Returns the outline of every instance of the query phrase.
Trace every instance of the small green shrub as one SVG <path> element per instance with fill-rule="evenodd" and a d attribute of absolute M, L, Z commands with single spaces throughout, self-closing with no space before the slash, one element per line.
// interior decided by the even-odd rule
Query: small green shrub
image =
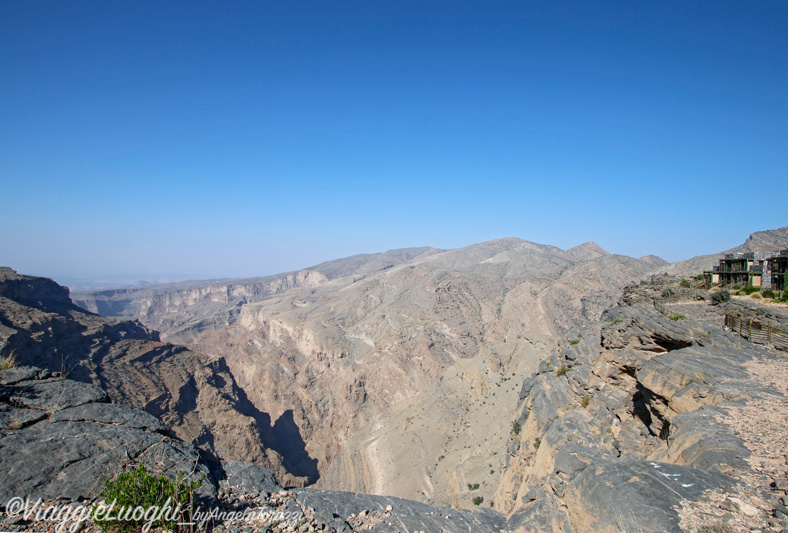
<path fill-rule="evenodd" d="M 686 288 L 690 288 L 691 286 L 691 285 L 690 281 L 686 279 L 682 279 L 682 280 L 679 285 L 681 287 Z"/>
<path fill-rule="evenodd" d="M 788 301 L 788 289 L 785 289 L 782 294 L 781 300 L 784 301 Z"/>
<path fill-rule="evenodd" d="M 730 288 L 733 290 L 738 290 L 742 288 L 740 285 L 736 284 L 735 284 Z"/>
<path fill-rule="evenodd" d="M 516 436 L 520 434 L 521 430 L 522 429 L 520 424 L 517 420 L 512 423 L 512 427 L 511 432 L 513 436 Z"/>
<path fill-rule="evenodd" d="M 583 408 L 587 408 L 590 402 L 590 396 L 585 396 L 581 401 L 581 405 Z"/>
<path fill-rule="evenodd" d="M 467 485 L 469 490 L 471 491 L 479 489 L 480 485 L 477 483 L 473 484 L 469 483 Z"/>
<path fill-rule="evenodd" d="M 751 298 L 757 299 L 761 299 L 762 297 L 760 293 L 756 292 L 751 295 Z"/>
<path fill-rule="evenodd" d="M 741 289 L 740 292 L 746 295 L 750 295 L 761 290 L 757 287 L 751 286 L 746 286 Z"/>
<path fill-rule="evenodd" d="M 623 322 L 623 318 L 621 317 L 615 317 L 609 324 L 608 322 L 608 326 L 612 326 L 620 323 Z"/>
<path fill-rule="evenodd" d="M 575 345 L 579 344 L 580 340 L 578 339 L 573 339 L 569 341 L 570 345 Z"/>
<path fill-rule="evenodd" d="M 674 296 L 676 293 L 675 289 L 670 288 L 666 288 L 661 294 L 661 298 L 666 298 Z"/>
<path fill-rule="evenodd" d="M 484 499 L 482 496 L 478 496 L 473 498 L 473 504 L 477 506 L 483 503 Z"/>
<path fill-rule="evenodd" d="M 696 281 L 700 281 L 704 280 L 704 275 L 702 274 L 701 274 L 694 276 L 692 279 Z"/>
<path fill-rule="evenodd" d="M 14 355 L 12 354 L 7 356 L 0 359 L 0 371 L 9 369 L 17 366 L 17 361 Z"/>
<path fill-rule="evenodd" d="M 762 296 L 765 298 L 775 298 L 775 293 L 773 290 L 769 289 L 765 289 L 761 291 Z"/>
<path fill-rule="evenodd" d="M 539 448 L 541 443 L 541 439 L 537 437 L 534 441 L 534 447 L 537 451 Z"/>
<path fill-rule="evenodd" d="M 713 304 L 717 304 L 724 303 L 729 301 L 731 296 L 729 291 L 726 289 L 721 289 L 716 292 L 712 294 L 711 298 Z"/>
<path fill-rule="evenodd" d="M 669 318 L 674 321 L 676 321 L 687 318 L 685 315 L 676 313 L 678 314 L 673 314 L 669 315 Z"/>
<path fill-rule="evenodd" d="M 154 508 L 163 509 L 169 498 L 171 510 L 181 505 L 180 516 L 173 516 L 173 513 L 156 513 L 164 515 L 152 522 L 152 527 L 174 530 L 179 529 L 178 523 L 186 523 L 190 521 L 193 512 L 194 494 L 204 481 L 204 476 L 200 480 L 189 483 L 184 481 L 185 475 L 181 472 L 177 473 L 176 481 L 172 481 L 162 474 L 157 477 L 148 473 L 142 462 L 137 469 L 121 474 L 113 481 L 107 478 L 99 494 L 108 504 L 115 502 L 115 518 L 131 517 L 133 510 L 137 508 L 145 509 L 145 513 Z M 108 520 L 98 522 L 102 529 L 115 529 L 123 531 L 139 531 L 148 521 L 142 517 L 137 520 Z M 129 509 L 128 516 L 125 515 L 123 509 Z"/>
<path fill-rule="evenodd" d="M 557 368 L 555 372 L 557 376 L 564 376 L 567 372 L 569 369 L 569 367 L 562 365 L 561 367 Z"/>

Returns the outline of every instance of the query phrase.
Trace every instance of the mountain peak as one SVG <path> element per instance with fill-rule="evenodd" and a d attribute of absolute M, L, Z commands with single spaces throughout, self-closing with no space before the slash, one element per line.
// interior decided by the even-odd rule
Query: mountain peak
<path fill-rule="evenodd" d="M 565 252 L 574 259 L 585 260 L 590 260 L 610 254 L 594 242 L 590 241 L 569 249 Z"/>

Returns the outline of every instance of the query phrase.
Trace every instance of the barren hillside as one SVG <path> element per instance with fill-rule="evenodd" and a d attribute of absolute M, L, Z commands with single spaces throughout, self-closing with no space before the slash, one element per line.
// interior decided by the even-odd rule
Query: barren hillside
<path fill-rule="evenodd" d="M 120 311 L 127 315 L 136 307 L 140 321 L 161 328 L 163 339 L 186 340 L 191 348 L 225 360 L 238 385 L 255 408 L 287 423 L 292 441 L 301 450 L 282 450 L 287 457 L 300 457 L 306 465 L 316 461 L 322 487 L 403 496 L 447 504 L 468 505 L 465 486 L 477 479 L 490 496 L 502 466 L 500 452 L 511 430 L 496 415 L 513 410 L 517 400 L 516 380 L 533 370 L 559 339 L 575 334 L 583 324 L 597 320 L 625 284 L 636 281 L 662 261 L 653 257 L 637 259 L 609 254 L 592 242 L 566 251 L 513 238 L 491 241 L 456 250 L 408 249 L 329 262 L 299 272 L 253 281 L 232 281 L 185 288 L 164 287 L 160 295 L 152 287 L 133 292 L 133 299 L 116 292 L 77 296 L 82 305 L 91 300 L 95 308 L 125 298 L 135 304 Z"/>

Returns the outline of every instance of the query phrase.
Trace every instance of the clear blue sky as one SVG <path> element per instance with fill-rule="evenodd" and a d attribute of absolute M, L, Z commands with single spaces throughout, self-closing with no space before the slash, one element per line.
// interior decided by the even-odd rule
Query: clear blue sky
<path fill-rule="evenodd" d="M 24 272 L 54 277 L 121 278 L 249 276 L 276 273 L 351 254 L 422 245 L 451 248 L 500 237 L 513 236 L 567 248 L 593 239 L 610 252 L 677 260 L 738 245 L 753 231 L 788 226 L 788 1 L 467 1 L 325 2 L 1 1 L 0 6 L 0 263 Z"/>

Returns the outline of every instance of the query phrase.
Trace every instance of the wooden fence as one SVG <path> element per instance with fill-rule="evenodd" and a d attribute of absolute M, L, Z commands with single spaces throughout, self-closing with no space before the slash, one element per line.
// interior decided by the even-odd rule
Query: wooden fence
<path fill-rule="evenodd" d="M 725 325 L 728 329 L 753 343 L 770 345 L 782 350 L 788 350 L 788 332 L 784 329 L 777 327 L 769 323 L 765 323 L 751 318 L 747 318 L 737 313 L 727 312 L 725 316 Z"/>
<path fill-rule="evenodd" d="M 669 304 L 681 301 L 701 299 L 703 292 L 698 290 L 681 288 L 672 295 L 656 299 L 653 302 L 654 308 L 664 315 L 670 315 L 671 313 L 668 307 Z"/>

